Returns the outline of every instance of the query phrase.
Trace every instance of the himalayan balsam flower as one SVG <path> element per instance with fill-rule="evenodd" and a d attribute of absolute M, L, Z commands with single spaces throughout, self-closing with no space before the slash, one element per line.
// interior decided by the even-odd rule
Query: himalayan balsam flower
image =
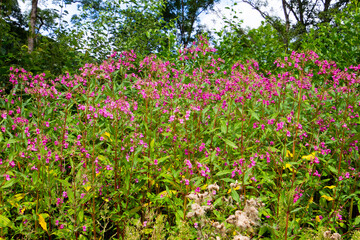
<path fill-rule="evenodd" d="M 169 122 L 173 122 L 175 118 L 175 115 L 171 115 L 169 120 L 167 121 Z"/>

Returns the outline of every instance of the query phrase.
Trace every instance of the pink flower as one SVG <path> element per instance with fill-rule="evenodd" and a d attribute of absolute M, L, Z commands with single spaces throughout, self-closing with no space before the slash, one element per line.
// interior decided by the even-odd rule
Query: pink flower
<path fill-rule="evenodd" d="M 169 122 L 173 122 L 175 118 L 175 115 L 171 115 L 168 121 Z"/>
<path fill-rule="evenodd" d="M 269 126 L 270 125 L 274 124 L 275 120 L 276 119 L 270 119 L 268 122 Z"/>

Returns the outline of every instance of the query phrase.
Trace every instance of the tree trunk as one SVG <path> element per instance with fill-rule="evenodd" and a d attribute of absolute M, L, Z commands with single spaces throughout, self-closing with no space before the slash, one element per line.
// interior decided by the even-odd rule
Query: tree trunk
<path fill-rule="evenodd" d="M 283 41 L 286 47 L 286 51 L 288 51 L 289 43 L 289 39 L 290 25 L 289 12 L 287 10 L 286 0 L 282 0 L 282 5 L 284 13 L 285 21 L 285 33 L 283 39 Z"/>
<path fill-rule="evenodd" d="M 32 0 L 32 7 L 30 15 L 30 27 L 29 31 L 28 46 L 28 52 L 30 53 L 34 50 L 35 32 L 35 27 L 37 16 L 37 10 L 38 0 Z"/>

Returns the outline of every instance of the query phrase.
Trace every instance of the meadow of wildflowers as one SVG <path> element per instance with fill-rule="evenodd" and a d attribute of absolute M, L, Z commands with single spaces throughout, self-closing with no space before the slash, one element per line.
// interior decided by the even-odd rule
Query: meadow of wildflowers
<path fill-rule="evenodd" d="M 139 60 L 134 52 L 114 53 L 100 65 L 86 64 L 74 77 L 66 73 L 55 79 L 48 79 L 44 73 L 35 76 L 21 68 L 12 68 L 9 79 L 13 88 L 2 90 L 0 102 L 0 179 L 0 239 L 287 239 L 359 239 L 360 219 L 359 151 L 360 65 L 339 69 L 334 62 L 319 58 L 315 52 L 294 53 L 273 63 L 277 66 L 274 72 L 261 72 L 256 61 L 230 63 L 220 58 L 202 37 L 193 47 L 179 50 L 176 58 L 160 59 L 154 54 Z"/>

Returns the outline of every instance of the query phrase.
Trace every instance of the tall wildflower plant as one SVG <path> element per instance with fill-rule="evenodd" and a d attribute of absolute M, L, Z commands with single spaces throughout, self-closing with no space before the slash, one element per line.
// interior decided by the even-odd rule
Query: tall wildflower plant
<path fill-rule="evenodd" d="M 14 87 L 8 95 L 3 91 L 1 96 L 0 141 L 0 234 L 1 238 L 98 239 L 148 239 L 185 237 L 189 239 L 201 238 L 226 239 L 256 239 L 264 237 L 278 237 L 286 239 L 299 239 L 304 229 L 319 230 L 347 238 L 360 224 L 359 209 L 359 125 L 359 65 L 340 70 L 335 63 L 320 59 L 314 52 L 294 53 L 275 62 L 276 68 L 274 72 L 261 73 L 256 61 L 229 63 L 219 57 L 205 39 L 201 38 L 191 48 L 179 50 L 175 60 L 160 59 L 154 54 L 138 60 L 135 52 L 114 53 L 100 65 L 87 64 L 75 75 L 64 74 L 55 79 L 48 79 L 44 73 L 34 76 L 22 68 L 11 68 L 10 81 Z"/>

